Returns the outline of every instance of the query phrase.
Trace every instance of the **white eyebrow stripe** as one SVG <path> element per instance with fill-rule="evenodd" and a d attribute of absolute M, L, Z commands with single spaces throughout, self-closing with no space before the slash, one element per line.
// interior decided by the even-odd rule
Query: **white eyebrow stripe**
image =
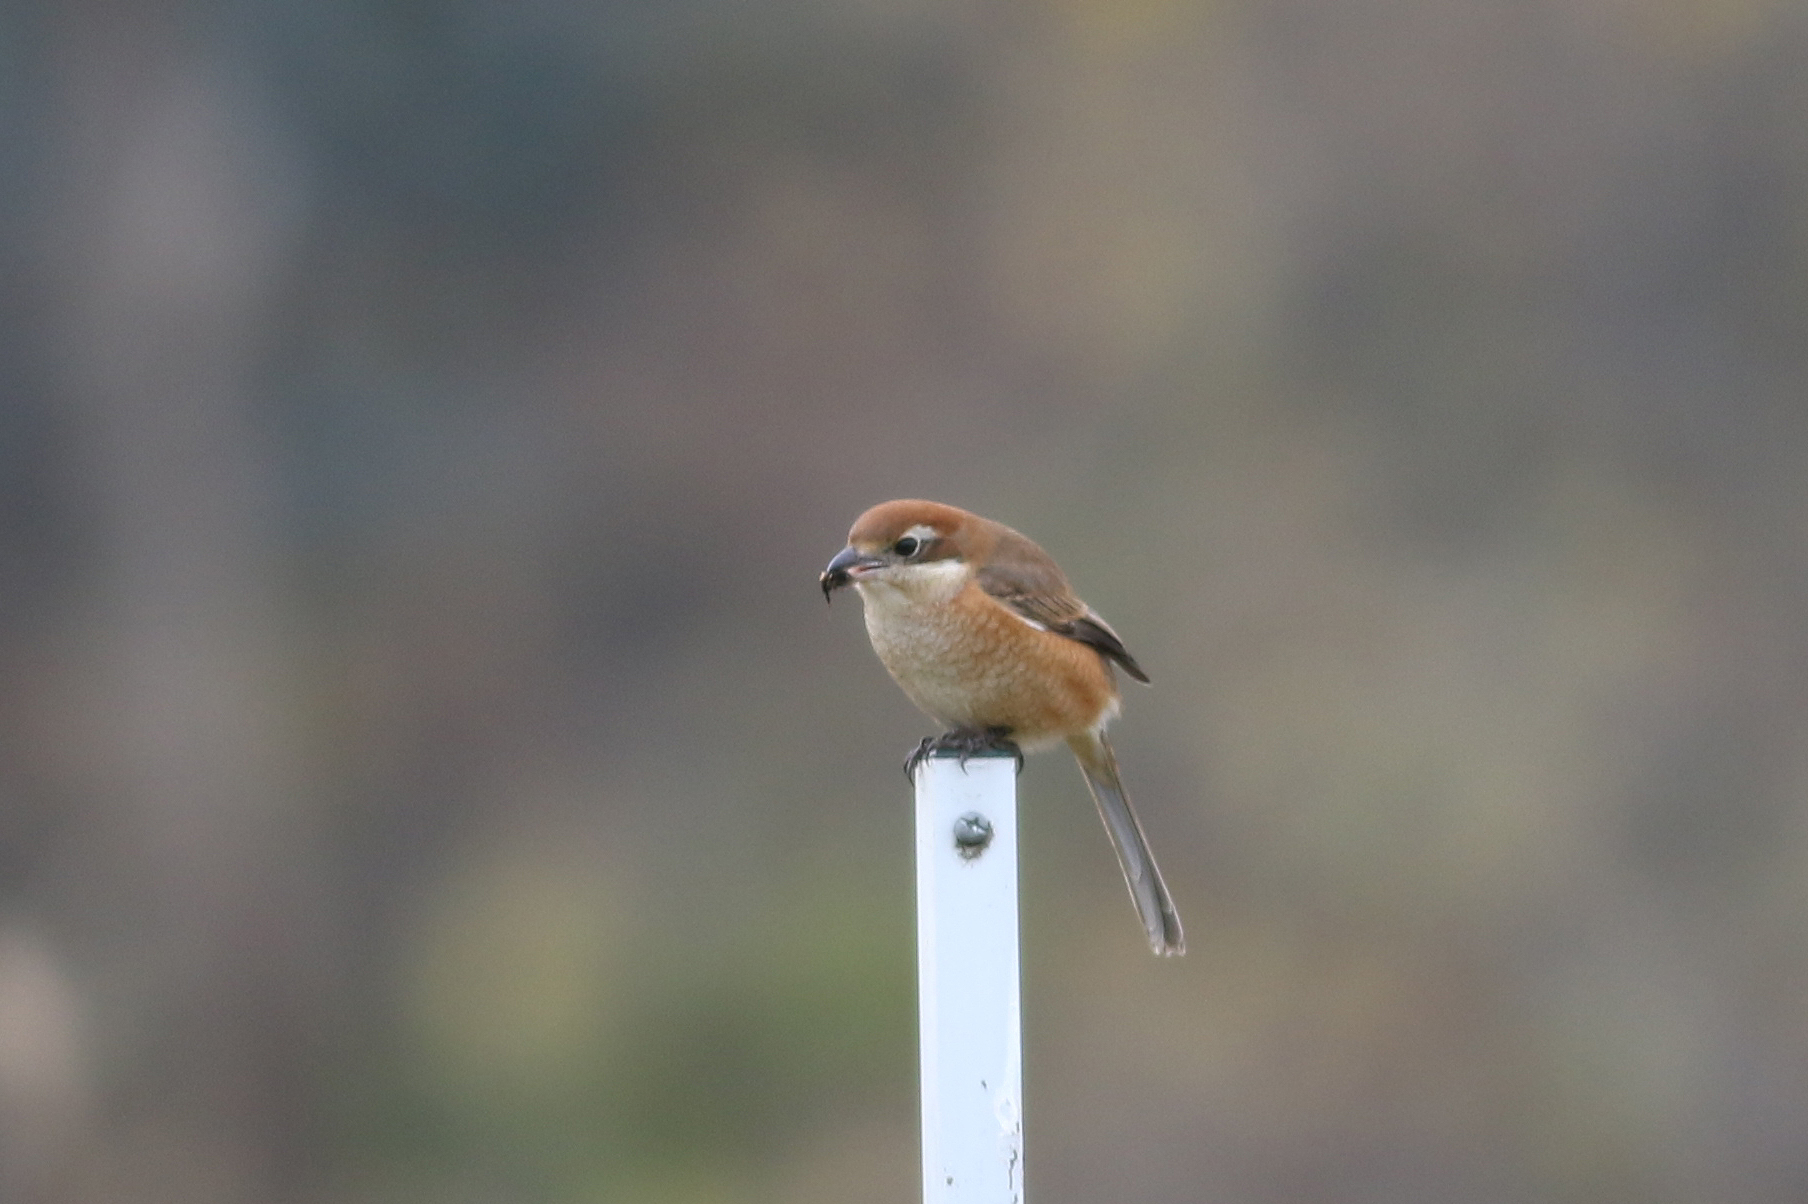
<path fill-rule="evenodd" d="M 925 524 L 918 524 L 905 531 L 904 536 L 915 538 L 922 544 L 938 538 L 938 533 L 932 526 Z"/>

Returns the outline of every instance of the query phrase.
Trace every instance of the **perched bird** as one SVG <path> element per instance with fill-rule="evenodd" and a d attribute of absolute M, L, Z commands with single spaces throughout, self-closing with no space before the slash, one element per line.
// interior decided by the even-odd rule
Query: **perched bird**
<path fill-rule="evenodd" d="M 909 770 L 933 750 L 1032 752 L 1064 740 L 1074 752 L 1111 839 L 1152 947 L 1161 956 L 1184 953 L 1182 925 L 1121 781 L 1105 728 L 1121 709 L 1113 665 L 1142 683 L 1150 680 L 1108 624 L 1075 595 L 1061 570 L 1043 549 L 1015 530 L 959 508 L 907 498 L 883 503 L 860 515 L 846 545 L 820 576 L 825 597 L 851 583 L 863 600 L 867 630 L 878 657 L 914 704 L 950 730 L 924 742 L 906 763 Z"/>

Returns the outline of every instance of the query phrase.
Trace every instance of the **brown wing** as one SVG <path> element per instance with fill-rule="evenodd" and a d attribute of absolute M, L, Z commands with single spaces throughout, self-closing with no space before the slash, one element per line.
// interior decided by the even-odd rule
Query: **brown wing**
<path fill-rule="evenodd" d="M 1104 656 L 1122 667 L 1133 678 L 1145 684 L 1150 680 L 1109 625 L 1074 594 L 1064 575 L 1045 552 L 1024 536 L 1007 529 L 1001 535 L 989 563 L 975 575 L 981 589 L 1022 616 L 1050 631 L 1092 646 Z"/>
<path fill-rule="evenodd" d="M 1088 609 L 1087 614 L 1060 633 L 1097 648 L 1104 656 L 1120 665 L 1132 678 L 1147 685 L 1150 680 L 1116 634 L 1100 616 Z"/>

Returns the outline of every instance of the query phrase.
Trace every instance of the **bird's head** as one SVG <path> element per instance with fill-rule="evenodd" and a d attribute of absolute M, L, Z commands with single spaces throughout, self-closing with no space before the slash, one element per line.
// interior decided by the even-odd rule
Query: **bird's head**
<path fill-rule="evenodd" d="M 862 514 L 851 529 L 846 547 L 831 560 L 819 579 L 826 598 L 843 586 L 871 580 L 901 584 L 912 579 L 946 575 L 967 559 L 975 528 L 984 521 L 965 511 L 947 505 L 915 499 L 902 499 L 879 504 Z"/>

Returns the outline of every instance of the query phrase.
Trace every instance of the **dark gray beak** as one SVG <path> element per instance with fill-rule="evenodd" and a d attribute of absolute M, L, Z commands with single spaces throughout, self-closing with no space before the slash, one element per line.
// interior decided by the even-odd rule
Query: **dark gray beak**
<path fill-rule="evenodd" d="M 868 570 L 882 566 L 885 562 L 877 558 L 865 555 L 850 546 L 844 549 L 833 558 L 821 575 L 820 582 L 826 600 L 830 600 L 833 591 L 851 583 L 861 570 Z"/>

